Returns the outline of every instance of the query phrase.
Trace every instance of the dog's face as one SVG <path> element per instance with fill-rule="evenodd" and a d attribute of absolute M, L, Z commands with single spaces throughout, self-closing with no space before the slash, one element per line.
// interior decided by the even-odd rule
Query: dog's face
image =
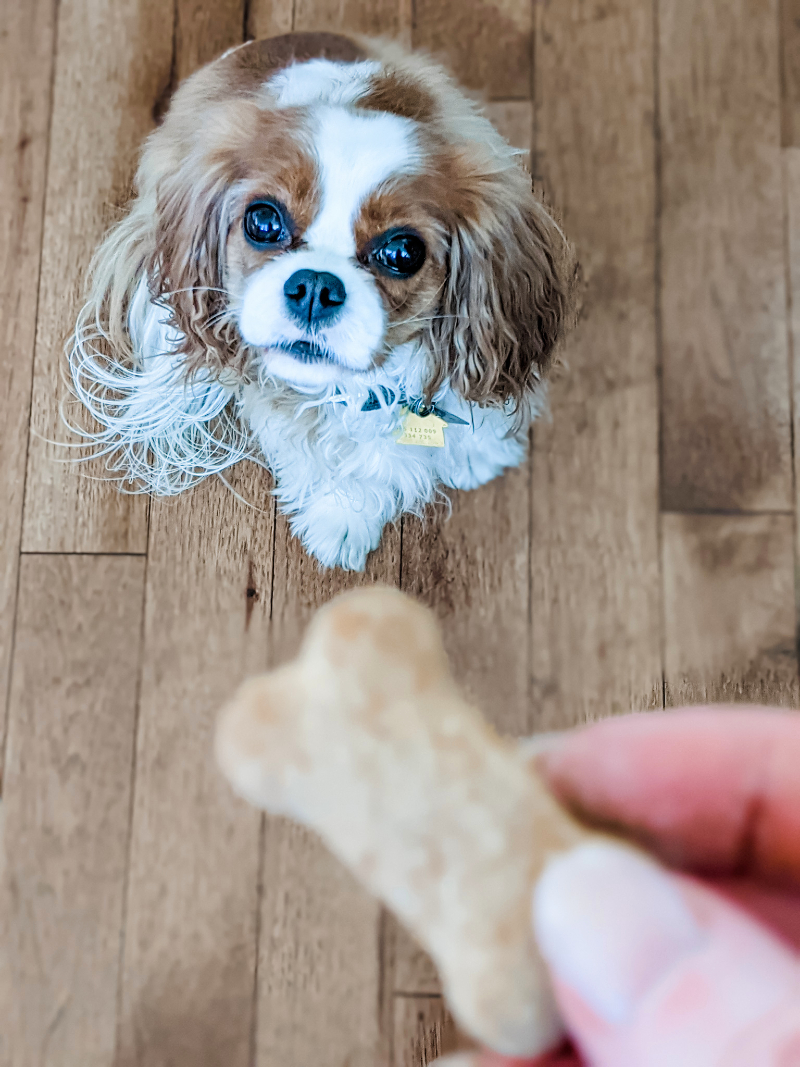
<path fill-rule="evenodd" d="M 292 383 L 316 385 L 340 380 L 344 371 L 367 372 L 384 361 L 389 351 L 414 334 L 435 311 L 446 268 L 446 244 L 440 224 L 414 196 L 424 155 L 413 121 L 398 116 L 319 106 L 309 111 L 278 116 L 290 124 L 278 136 L 288 136 L 294 147 L 287 161 L 261 168 L 255 158 L 251 164 L 251 177 L 237 194 L 226 245 L 226 281 L 243 341 L 260 351 L 267 372 Z"/>
<path fill-rule="evenodd" d="M 466 398 L 481 402 L 520 398 L 548 363 L 568 307 L 568 287 L 558 266 L 563 244 L 557 229 L 531 193 L 530 181 L 505 144 L 438 71 L 426 79 L 423 70 L 389 71 L 376 60 L 343 63 L 320 59 L 294 64 L 257 83 L 249 70 L 248 92 L 243 92 L 241 65 L 234 53 L 187 82 L 145 153 L 139 179 L 143 195 L 155 203 L 155 237 L 147 270 L 156 295 L 169 305 L 189 362 L 232 366 L 244 351 L 257 374 L 308 389 L 349 382 L 355 374 L 365 380 L 401 347 L 424 364 L 421 379 L 432 389 L 447 380 Z"/>

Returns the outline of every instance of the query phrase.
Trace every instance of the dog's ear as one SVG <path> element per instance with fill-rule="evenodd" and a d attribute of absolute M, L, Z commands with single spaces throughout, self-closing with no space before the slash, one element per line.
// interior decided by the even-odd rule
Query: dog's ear
<path fill-rule="evenodd" d="M 436 379 L 431 385 L 432 392 L 446 379 L 463 398 L 480 403 L 513 401 L 518 407 L 549 368 L 555 350 L 572 315 L 575 269 L 572 253 L 559 227 L 531 191 L 530 179 L 520 167 L 512 173 L 490 175 L 480 192 L 481 210 L 476 218 L 460 218 L 451 226 L 448 269 L 438 312 L 428 328 L 430 348 L 439 355 Z"/>
<path fill-rule="evenodd" d="M 229 317 L 225 289 L 225 251 L 228 223 L 226 211 L 226 182 L 223 177 L 193 166 L 191 159 L 160 177 L 155 190 L 156 216 L 152 250 L 146 268 L 151 296 L 170 311 L 169 324 L 183 337 L 177 350 L 185 356 L 189 366 L 220 367 L 222 354 L 236 341 L 235 327 Z"/>

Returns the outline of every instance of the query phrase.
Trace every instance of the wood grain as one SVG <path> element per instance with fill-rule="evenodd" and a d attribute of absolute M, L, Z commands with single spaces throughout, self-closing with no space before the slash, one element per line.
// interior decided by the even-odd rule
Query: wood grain
<path fill-rule="evenodd" d="M 374 1067 L 380 1044 L 378 1028 L 380 975 L 378 945 L 380 909 L 315 837 L 293 823 L 268 818 L 266 826 L 258 986 L 257 1064 L 314 1064 L 323 1067 Z"/>
<path fill-rule="evenodd" d="M 529 469 L 525 465 L 480 488 L 466 493 L 452 492 L 452 512 L 449 516 L 440 506 L 427 517 L 424 524 L 413 518 L 404 519 L 403 550 L 403 589 L 432 606 L 441 621 L 445 644 L 455 676 L 465 693 L 503 733 L 521 735 L 534 729 L 530 706 L 528 622 L 529 604 Z"/>
<path fill-rule="evenodd" d="M 412 0 L 249 0 L 247 35 L 258 38 L 292 32 L 322 31 L 342 33 L 359 33 L 386 37 L 410 44 Z"/>
<path fill-rule="evenodd" d="M 532 84 L 532 5 L 529 0 L 471 0 L 470 4 L 457 0 L 416 0 L 414 12 L 413 44 L 439 56 L 466 87 L 480 91 L 489 97 L 530 99 Z"/>
<path fill-rule="evenodd" d="M 646 385 L 626 388 L 598 398 L 596 402 L 570 404 L 554 396 L 554 423 L 535 430 L 532 544 L 532 701 L 537 729 L 560 729 L 595 718 L 661 705 L 660 592 L 656 522 L 657 467 L 656 456 L 655 388 Z"/>
<path fill-rule="evenodd" d="M 247 15 L 246 36 L 250 39 L 260 39 L 292 32 L 293 28 L 294 0 L 249 0 L 247 7 Z"/>
<path fill-rule="evenodd" d="M 157 0 L 133 0 L 125 4 L 108 4 L 101 0 L 71 0 L 60 5 L 50 156 L 47 183 L 38 324 L 36 341 L 30 447 L 24 517 L 23 549 L 30 551 L 142 552 L 146 544 L 146 499 L 118 494 L 116 487 L 101 480 L 102 464 L 75 465 L 64 461 L 73 453 L 46 444 L 44 439 L 65 441 L 68 435 L 59 418 L 59 404 L 66 394 L 61 375 L 64 368 L 63 350 L 83 297 L 85 273 L 90 257 L 105 230 L 118 216 L 128 193 L 140 143 L 153 125 L 152 111 L 170 81 L 173 29 L 172 7 Z"/>
<path fill-rule="evenodd" d="M 108 1067 L 114 1055 L 117 992 L 130 801 L 145 560 L 131 557 L 33 555 L 22 559 L 17 640 L 14 659 L 3 802 L 3 827 L 0 872 L 0 1063 L 5 1067 Z"/>
<path fill-rule="evenodd" d="M 235 798 L 217 770 L 212 753 L 212 730 L 218 710 L 244 676 L 265 668 L 271 580 L 273 519 L 269 480 L 260 468 L 247 466 L 233 472 L 231 485 L 256 508 L 245 506 L 221 482 L 209 480 L 178 500 L 154 501 L 148 555 L 147 596 L 122 996 L 119 1067 L 201 1063 L 210 1067 L 248 1067 L 250 1060 L 258 911 L 259 814 Z"/>
<path fill-rule="evenodd" d="M 357 1067 L 371 1067 L 384 1053 L 386 1035 L 380 1033 L 379 971 L 380 907 L 352 879 L 314 837 L 282 820 L 268 820 L 264 856 L 256 1054 L 257 1067 L 269 1067 L 282 1063 L 313 1063 L 323 1067 L 338 1067 L 343 1063 Z M 321 570 L 290 533 L 286 517 L 277 515 L 272 614 L 269 650 L 272 666 L 294 655 L 305 628 L 316 608 L 346 588 L 376 581 L 395 586 L 399 580 L 399 531 L 386 529 L 380 548 L 369 557 L 365 574 Z"/>
<path fill-rule="evenodd" d="M 175 0 L 175 28 L 173 78 L 175 86 L 202 65 L 214 59 L 228 49 L 242 42 L 245 30 L 246 0 L 218 0 L 213 5 L 207 0 Z"/>
<path fill-rule="evenodd" d="M 654 84 L 652 7 L 648 0 L 623 0 L 610 6 L 565 4 L 549 0 L 537 5 L 536 174 L 542 174 L 549 197 L 563 213 L 564 228 L 577 247 L 585 282 L 581 323 L 569 341 L 552 387 L 552 422 L 537 422 L 533 433 L 531 551 L 532 556 L 531 633 L 532 701 L 537 728 L 562 728 L 595 716 L 661 704 L 660 597 L 658 538 L 658 403 L 656 365 L 655 149 L 652 118 Z"/>
<path fill-rule="evenodd" d="M 530 170 L 534 111 L 531 100 L 499 100 L 488 102 L 484 109 L 487 116 L 496 128 L 512 146 L 522 149 L 524 154 L 520 159 L 526 168 Z"/>
<path fill-rule="evenodd" d="M 18 554 L 20 545 L 38 289 L 53 64 L 56 11 L 54 0 L 36 0 L 27 4 L 5 4 L 0 35 L 0 269 L 0 427 L 0 589 L 0 752 L 3 744 L 7 692 L 17 588 Z"/>
<path fill-rule="evenodd" d="M 387 914 L 384 927 L 383 946 L 384 973 L 395 995 L 441 994 L 442 986 L 436 967 L 428 955 L 415 940 L 393 916 Z"/>
<path fill-rule="evenodd" d="M 298 31 L 321 30 L 348 33 L 359 33 L 384 36 L 410 44 L 412 0 L 295 0 L 294 30 Z"/>
<path fill-rule="evenodd" d="M 460 1039 L 454 1022 L 441 997 L 413 997 L 399 996 L 394 998 L 394 1035 L 392 1067 L 423 1067 L 438 1057 L 470 1046 Z"/>
<path fill-rule="evenodd" d="M 665 510 L 686 511 L 710 509 L 759 511 L 792 507 L 792 484 L 782 192 L 781 188 L 778 1 L 754 4 L 749 0 L 677 0 L 660 8 L 660 111 L 662 178 L 663 437 L 662 505 Z"/>
<path fill-rule="evenodd" d="M 800 431 L 800 148 L 786 148 L 783 153 L 787 235 L 787 276 L 789 291 L 789 312 L 790 344 L 792 360 L 792 376 L 794 431 L 795 449 Z M 795 562 L 800 561 L 800 530 L 795 519 Z M 795 454 L 795 516 L 797 515 L 799 487 L 797 477 L 797 458 Z M 798 603 L 798 616 L 800 619 L 800 603 Z"/>
<path fill-rule="evenodd" d="M 780 0 L 781 66 L 781 110 L 782 146 L 787 147 L 800 147 L 800 0 Z"/>
<path fill-rule="evenodd" d="M 665 674 L 667 703 L 672 705 L 712 701 L 736 701 L 797 706 L 799 695 L 795 627 L 794 579 L 794 529 L 791 515 L 663 515 L 663 539 L 665 606 Z"/>

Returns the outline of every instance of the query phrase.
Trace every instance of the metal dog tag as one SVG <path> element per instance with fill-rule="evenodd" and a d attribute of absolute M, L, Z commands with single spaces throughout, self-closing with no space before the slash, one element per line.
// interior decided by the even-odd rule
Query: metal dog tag
<path fill-rule="evenodd" d="M 447 422 L 435 414 L 417 415 L 405 408 L 403 410 L 402 433 L 396 442 L 401 445 L 409 445 L 429 447 L 444 447 L 444 428 Z"/>

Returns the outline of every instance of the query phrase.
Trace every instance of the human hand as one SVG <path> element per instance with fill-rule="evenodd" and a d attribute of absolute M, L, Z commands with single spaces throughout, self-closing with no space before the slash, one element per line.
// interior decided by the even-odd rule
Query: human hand
<path fill-rule="evenodd" d="M 510 1060 L 486 1053 L 462 1061 L 485 1067 L 575 1067 L 800 1067 L 800 714 L 763 709 L 707 709 L 630 716 L 605 721 L 567 735 L 538 759 L 540 769 L 556 794 L 586 820 L 630 837 L 682 873 L 669 873 L 620 844 L 587 844 L 554 860 L 541 878 L 534 894 L 533 921 L 539 946 L 549 966 L 572 1045 L 537 1061 Z"/>

